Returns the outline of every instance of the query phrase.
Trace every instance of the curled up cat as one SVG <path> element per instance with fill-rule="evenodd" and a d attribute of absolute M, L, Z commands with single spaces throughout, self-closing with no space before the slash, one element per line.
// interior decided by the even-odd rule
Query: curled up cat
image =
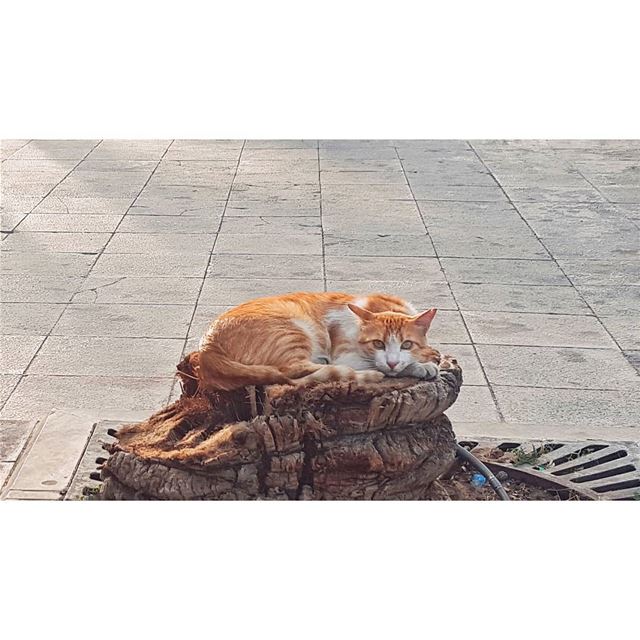
<path fill-rule="evenodd" d="M 417 313 L 411 304 L 397 297 L 383 294 L 357 296 L 341 293 L 309 293 L 303 292 L 252 300 L 229 310 L 212 322 L 192 357 L 200 387 L 210 390 L 230 390 L 249 385 L 283 384 L 302 385 L 323 381 L 350 380 L 361 382 L 376 382 L 386 377 L 407 376 L 423 379 L 433 379 L 438 375 L 440 354 L 426 343 L 426 335 L 437 309 Z"/>

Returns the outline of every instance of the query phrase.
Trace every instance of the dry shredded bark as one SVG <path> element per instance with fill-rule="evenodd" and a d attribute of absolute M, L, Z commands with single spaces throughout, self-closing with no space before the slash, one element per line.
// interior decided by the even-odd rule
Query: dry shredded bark
<path fill-rule="evenodd" d="M 183 397 L 143 422 L 123 427 L 117 433 L 117 442 L 109 448 L 111 454 L 102 469 L 104 499 L 423 499 L 431 482 L 450 466 L 455 456 L 455 437 L 448 418 L 442 414 L 456 400 L 463 377 L 455 359 L 445 358 L 439 378 L 428 382 L 408 378 L 384 381 L 376 384 L 326 383 L 304 388 L 274 386 L 227 392 L 199 394 L 186 358 L 178 367 L 183 381 Z"/>

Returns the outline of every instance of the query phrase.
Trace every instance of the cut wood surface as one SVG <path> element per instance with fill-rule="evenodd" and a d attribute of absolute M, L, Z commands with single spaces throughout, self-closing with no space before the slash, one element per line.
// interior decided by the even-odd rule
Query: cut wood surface
<path fill-rule="evenodd" d="M 455 439 L 451 424 L 443 412 L 455 402 L 462 382 L 462 372 L 454 358 L 444 357 L 440 376 L 431 382 L 408 378 L 388 379 L 376 384 L 325 383 L 303 388 L 278 386 L 199 394 L 182 362 L 180 366 L 185 382 L 182 398 L 140 423 L 125 426 L 117 432 L 117 442 L 109 447 L 110 456 L 102 469 L 104 499 L 421 499 L 432 481 L 454 461 Z"/>

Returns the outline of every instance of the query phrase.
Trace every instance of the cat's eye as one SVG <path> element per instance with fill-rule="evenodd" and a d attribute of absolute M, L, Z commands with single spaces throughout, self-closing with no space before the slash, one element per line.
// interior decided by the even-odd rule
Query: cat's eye
<path fill-rule="evenodd" d="M 385 344 L 383 341 L 379 340 L 373 340 L 372 342 L 374 347 L 377 349 L 385 349 Z"/>
<path fill-rule="evenodd" d="M 406 350 L 411 349 L 412 345 L 413 347 L 413 342 L 409 340 L 407 340 L 401 343 L 401 349 Z"/>

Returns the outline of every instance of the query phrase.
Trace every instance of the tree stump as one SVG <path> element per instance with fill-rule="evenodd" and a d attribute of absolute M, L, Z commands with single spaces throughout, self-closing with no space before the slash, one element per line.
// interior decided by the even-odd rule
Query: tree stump
<path fill-rule="evenodd" d="M 143 422 L 122 427 L 116 434 L 117 442 L 106 447 L 111 455 L 102 467 L 103 499 L 158 499 L 171 500 L 244 499 L 422 499 L 432 481 L 450 466 L 455 457 L 455 438 L 449 419 L 442 413 L 455 402 L 462 382 L 462 371 L 453 357 L 445 356 L 439 378 L 429 382 L 408 378 L 388 379 L 376 384 L 324 383 L 309 387 L 272 386 L 198 395 L 185 359 L 178 368 L 185 382 L 181 398 Z"/>

